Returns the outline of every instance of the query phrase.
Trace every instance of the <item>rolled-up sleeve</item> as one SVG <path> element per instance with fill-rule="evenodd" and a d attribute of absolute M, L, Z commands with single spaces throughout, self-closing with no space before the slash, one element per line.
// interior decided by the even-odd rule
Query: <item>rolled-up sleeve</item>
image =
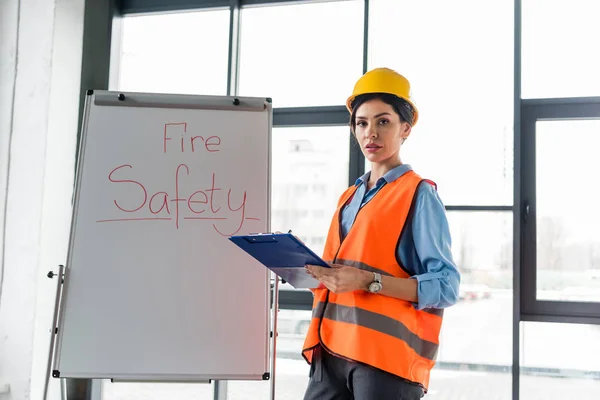
<path fill-rule="evenodd" d="M 435 189 L 430 184 L 423 184 L 419 187 L 412 222 L 412 231 L 415 250 L 419 261 L 415 273 L 411 278 L 418 280 L 418 303 L 414 304 L 417 309 L 434 308 L 446 308 L 456 303 L 459 297 L 460 273 L 453 259 L 451 248 L 451 236 L 444 206 Z"/>

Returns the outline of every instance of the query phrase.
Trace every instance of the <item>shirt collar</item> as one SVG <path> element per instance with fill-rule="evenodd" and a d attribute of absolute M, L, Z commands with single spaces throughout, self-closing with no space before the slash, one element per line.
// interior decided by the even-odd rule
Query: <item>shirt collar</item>
<path fill-rule="evenodd" d="M 376 187 L 384 183 L 382 182 L 389 183 L 393 182 L 399 178 L 407 172 L 412 170 L 412 167 L 408 164 L 402 164 L 389 171 L 380 178 L 376 184 Z M 370 177 L 371 171 L 369 171 L 357 179 L 354 186 L 359 186 L 362 184 L 367 183 Z"/>

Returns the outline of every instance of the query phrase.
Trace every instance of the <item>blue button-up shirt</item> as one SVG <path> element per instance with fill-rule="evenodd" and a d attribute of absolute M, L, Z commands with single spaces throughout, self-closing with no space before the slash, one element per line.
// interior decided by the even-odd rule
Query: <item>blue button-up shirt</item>
<path fill-rule="evenodd" d="M 418 301 L 415 305 L 416 309 L 433 308 L 445 308 L 456 303 L 459 293 L 460 273 L 453 260 L 451 249 L 451 238 L 445 208 L 434 187 L 429 184 L 422 184 L 418 187 L 413 211 L 406 223 L 410 224 L 404 231 L 397 248 L 398 257 L 404 268 L 412 274 L 411 279 L 418 280 Z M 388 172 L 376 182 L 375 186 L 366 192 L 367 183 L 370 177 L 370 171 L 356 181 L 357 188 L 355 194 L 350 202 L 342 211 L 342 239 L 346 236 L 353 224 L 359 210 L 372 199 L 385 184 L 393 182 L 408 171 L 413 170 L 409 164 L 402 164 Z"/>

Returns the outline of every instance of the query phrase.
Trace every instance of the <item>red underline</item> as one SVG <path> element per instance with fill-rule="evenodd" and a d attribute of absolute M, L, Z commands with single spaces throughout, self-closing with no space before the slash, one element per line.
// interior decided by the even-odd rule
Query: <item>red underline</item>
<path fill-rule="evenodd" d="M 110 222 L 129 221 L 133 221 L 152 220 L 171 220 L 171 218 L 130 218 L 126 219 L 117 219 L 101 220 L 95 221 L 99 223 L 102 222 Z"/>
<path fill-rule="evenodd" d="M 117 219 L 97 220 L 96 223 L 111 222 L 131 221 L 158 220 L 165 220 L 169 221 L 173 218 L 162 218 L 156 217 L 158 218 L 131 218 Z M 184 217 L 184 219 L 189 220 L 226 220 L 229 218 L 209 217 Z M 247 217 L 246 220 L 254 220 L 259 221 L 259 218 L 255 218 Z"/>
<path fill-rule="evenodd" d="M 206 220 L 226 220 L 227 218 L 209 217 L 184 217 L 184 219 L 189 219 Z"/>

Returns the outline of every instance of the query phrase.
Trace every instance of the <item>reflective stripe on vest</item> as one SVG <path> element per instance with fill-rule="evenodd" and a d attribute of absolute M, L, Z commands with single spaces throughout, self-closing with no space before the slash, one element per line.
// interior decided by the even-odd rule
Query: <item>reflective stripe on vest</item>
<path fill-rule="evenodd" d="M 338 304 L 330 303 L 326 308 L 324 302 L 319 302 L 313 312 L 313 317 L 319 318 L 322 314 L 323 319 L 324 318 L 340 322 L 355 324 L 367 328 L 378 331 L 406 342 L 410 348 L 414 350 L 420 356 L 434 361 L 438 350 L 438 344 L 421 338 L 412 332 L 401 322 L 380 314 L 356 307 L 350 307 Z"/>
<path fill-rule="evenodd" d="M 420 384 L 427 390 L 430 372 L 433 367 L 439 344 L 439 336 L 442 320 L 442 310 L 417 310 L 410 302 L 378 294 L 372 294 L 362 290 L 339 294 L 332 293 L 326 289 L 314 289 L 313 317 L 304 344 L 303 356 L 311 363 L 314 346 L 321 345 L 336 356 L 364 363 Z M 396 254 L 397 246 L 413 203 L 418 185 L 423 181 L 415 172 L 409 171 L 393 182 L 385 185 L 359 212 L 352 227 L 344 240 L 340 242 L 340 224 L 341 210 L 353 195 L 356 187 L 349 188 L 341 197 L 330 227 L 323 258 L 328 261 L 396 277 L 409 278 L 409 272 L 400 264 Z"/>

